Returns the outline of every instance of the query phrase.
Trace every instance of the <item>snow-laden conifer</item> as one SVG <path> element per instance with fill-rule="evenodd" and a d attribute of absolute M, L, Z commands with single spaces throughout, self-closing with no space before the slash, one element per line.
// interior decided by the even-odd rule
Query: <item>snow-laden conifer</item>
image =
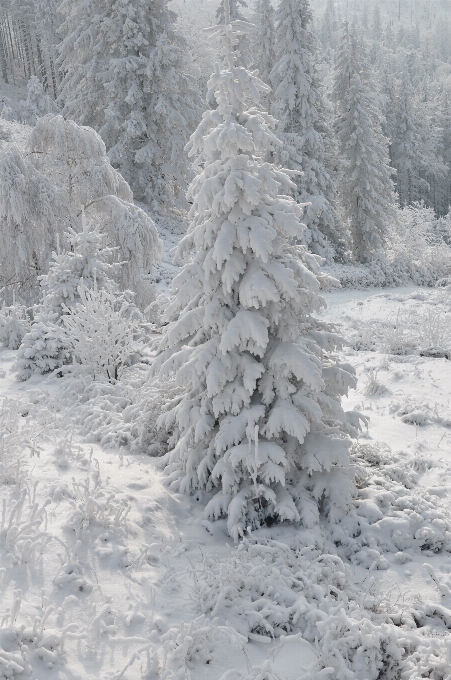
<path fill-rule="evenodd" d="M 271 72 L 274 66 L 275 60 L 275 23 L 274 19 L 275 13 L 271 0 L 258 0 L 256 4 L 253 20 L 256 28 L 253 33 L 253 45 L 252 56 L 254 69 L 258 69 L 259 77 L 265 82 L 269 82 Z M 267 102 L 262 100 L 262 104 Z"/>
<path fill-rule="evenodd" d="M 23 304 L 16 302 L 14 298 L 12 304 L 8 306 L 3 302 L 0 312 L 0 346 L 5 346 L 9 349 L 14 350 L 18 349 L 21 343 L 23 338 L 30 328 L 30 321 L 27 307 Z"/>
<path fill-rule="evenodd" d="M 331 255 L 326 239 L 342 251 L 343 241 L 335 209 L 335 190 L 333 182 L 325 167 L 324 141 L 321 132 L 324 122 L 321 118 L 322 108 L 319 89 L 313 65 L 314 49 L 314 38 L 309 27 L 312 17 L 309 0 L 281 0 L 276 12 L 276 62 L 271 75 L 274 91 L 271 111 L 279 121 L 278 134 L 285 144 L 276 157 L 283 166 L 304 173 L 296 178 L 296 200 L 312 204 L 306 208 L 305 219 L 308 229 L 308 240 L 312 251 L 327 257 Z"/>
<path fill-rule="evenodd" d="M 110 293 L 117 294 L 118 287 L 112 276 L 120 265 L 111 265 L 113 250 L 104 245 L 105 237 L 96 226 L 90 226 L 83 219 L 83 228 L 80 234 L 71 229 L 64 240 L 70 244 L 69 250 L 58 250 L 52 254 L 52 260 L 48 273 L 40 277 L 42 296 L 41 303 L 34 308 L 34 321 L 28 333 L 23 337 L 16 366 L 20 380 L 26 380 L 34 373 L 45 373 L 61 367 L 71 359 L 71 352 L 63 328 L 62 317 L 80 302 L 79 290 L 81 285 L 89 289 L 105 290 Z"/>
<path fill-rule="evenodd" d="M 174 299 L 165 312 L 168 322 L 152 369 L 162 384 L 173 378 L 183 393 L 167 406 L 158 423 L 172 433 L 165 466 L 171 484 L 186 493 L 200 488 L 213 493 L 205 512 L 210 519 L 227 515 L 229 532 L 237 539 L 250 527 L 257 527 L 268 519 L 298 521 L 310 526 L 317 520 L 320 503 L 332 522 L 347 510 L 354 487 L 348 452 L 350 440 L 345 433 L 352 430 L 340 405 L 340 396 L 356 384 L 351 367 L 338 364 L 332 353 L 343 341 L 312 314 L 324 304 L 319 287 L 329 279 L 321 273 L 318 258 L 298 243 L 304 236 L 300 205 L 284 194 L 294 186 L 286 172 L 262 160 L 270 150 L 281 144 L 271 129 L 276 122 L 267 114 L 245 105 L 269 88 L 253 74 L 235 65 L 235 36 L 248 28 L 243 21 L 230 22 L 226 0 L 225 24 L 208 29 L 211 36 L 220 38 L 226 67 L 217 66 L 209 81 L 210 96 L 214 92 L 218 108 L 206 112 L 188 147 L 198 173 L 189 190 L 191 225 L 177 252 L 187 263 L 173 281 Z"/>
<path fill-rule="evenodd" d="M 130 184 L 137 198 L 151 205 L 153 201 L 171 203 L 183 196 L 189 181 L 186 161 L 183 149 L 193 128 L 198 111 L 197 98 L 190 74 L 188 48 L 184 39 L 174 28 L 175 14 L 168 9 L 168 0 L 139 0 L 133 3 L 111 0 L 101 3 L 86 3 L 79 0 L 65 0 L 60 7 L 66 18 L 61 28 L 64 38 L 60 46 L 62 70 L 65 74 L 61 87 L 60 98 L 64 104 L 63 113 L 80 123 L 90 125 L 99 131 L 106 144 L 111 162 L 123 175 Z"/>
<path fill-rule="evenodd" d="M 369 261 L 377 250 L 384 246 L 390 220 L 394 220 L 394 208 L 395 200 L 392 178 L 393 170 L 389 167 L 388 148 L 388 140 L 383 136 L 381 128 L 381 117 L 377 108 L 363 46 L 358 39 L 354 29 L 350 30 L 348 24 L 345 23 L 335 74 L 334 96 L 337 106 L 336 130 L 339 138 L 341 155 L 344 162 L 344 170 L 340 185 L 340 194 L 342 210 L 349 223 L 352 238 L 354 258 L 360 262 Z"/>

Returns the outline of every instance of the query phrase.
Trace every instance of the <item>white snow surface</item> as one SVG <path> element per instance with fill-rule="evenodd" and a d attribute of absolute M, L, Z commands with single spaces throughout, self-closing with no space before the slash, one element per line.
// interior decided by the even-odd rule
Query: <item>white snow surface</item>
<path fill-rule="evenodd" d="M 328 308 L 322 316 L 339 324 L 350 344 L 342 357 L 358 370 L 359 384 L 344 403 L 345 408 L 360 410 L 370 422 L 355 451 L 360 490 L 352 513 L 339 525 L 308 530 L 287 523 L 256 531 L 238 548 L 232 545 L 223 519 L 213 523 L 203 519 L 204 498 L 201 492 L 189 497 L 166 489 L 158 459 L 121 449 L 105 449 L 80 437 L 76 405 L 66 406 L 61 394 L 64 380 L 35 376 L 23 384 L 15 379 L 16 350 L 0 350 L 0 495 L 2 510 L 0 533 L 0 678 L 47 680 L 170 678 L 219 680 L 225 672 L 234 670 L 243 677 L 277 677 L 287 680 L 322 677 L 368 679 L 378 678 L 371 645 L 383 649 L 377 637 L 384 630 L 386 639 L 398 649 L 403 644 L 406 678 L 420 678 L 433 669 L 433 678 L 449 678 L 451 639 L 451 409 L 450 405 L 451 361 L 439 354 L 449 349 L 450 289 L 409 288 L 335 291 L 326 295 Z M 426 321 L 434 315 L 448 328 L 440 348 L 424 345 Z M 371 643 L 355 636 L 362 619 L 368 620 Z M 350 674 L 334 665 L 339 650 Z M 368 655 L 349 651 L 357 638 Z M 319 677 L 313 669 L 326 667 L 330 670 Z M 333 598 L 344 599 L 341 614 Z M 334 640 L 330 632 L 334 625 L 340 634 Z M 388 657 L 395 658 L 394 648 L 388 647 Z M 385 621 L 388 612 L 397 626 Z"/>

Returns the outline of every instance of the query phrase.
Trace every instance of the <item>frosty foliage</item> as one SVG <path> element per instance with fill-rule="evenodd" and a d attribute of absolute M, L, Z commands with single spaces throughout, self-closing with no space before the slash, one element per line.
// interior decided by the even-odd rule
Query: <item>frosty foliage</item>
<path fill-rule="evenodd" d="M 11 306 L 6 306 L 5 301 L 0 309 L 0 344 L 12 350 L 18 349 L 21 343 L 23 338 L 30 328 L 30 319 L 28 313 L 27 307 L 14 301 Z"/>
<path fill-rule="evenodd" d="M 370 262 L 376 252 L 383 248 L 387 239 L 387 224 L 395 218 L 394 206 L 395 201 L 388 155 L 388 141 L 382 134 L 380 117 L 372 87 L 370 74 L 363 46 L 353 27 L 350 31 L 347 21 L 344 26 L 341 45 L 337 60 L 334 90 L 334 98 L 337 104 L 336 130 L 340 144 L 340 151 L 344 164 L 343 174 L 340 185 L 341 202 L 342 210 L 351 230 L 353 255 L 357 262 Z"/>
<path fill-rule="evenodd" d="M 249 675 L 230 671 L 223 676 L 224 680 L 234 677 L 264 680 L 277 678 L 271 668 L 276 655 L 286 640 L 298 635 L 315 645 L 318 659 L 307 671 L 300 674 L 301 680 L 366 678 L 370 680 L 407 678 L 417 680 L 422 677 L 447 678 L 446 641 L 429 628 L 434 618 L 441 621 L 440 629 L 445 631 L 449 625 L 451 611 L 442 605 L 422 604 L 411 606 L 395 602 L 387 596 L 380 598 L 374 595 L 375 579 L 369 575 L 363 585 L 357 587 L 351 583 L 351 571 L 341 559 L 330 551 L 320 537 L 308 534 L 299 535 L 289 544 L 274 540 L 252 537 L 244 540 L 228 559 L 220 561 L 212 557 L 205 559 L 195 575 L 195 590 L 202 611 L 216 617 L 220 623 L 227 620 L 245 638 L 261 642 L 279 638 L 282 642 L 259 669 L 249 669 Z M 439 581 L 430 565 L 423 565 L 440 586 Z M 445 595 L 447 587 L 441 586 Z"/>
<path fill-rule="evenodd" d="M 208 517 L 228 516 L 229 533 L 237 540 L 249 526 L 257 527 L 268 519 L 300 521 L 310 526 L 317 521 L 319 503 L 333 522 L 348 508 L 354 486 L 349 461 L 349 433 L 353 433 L 338 399 L 356 384 L 351 366 L 338 364 L 333 352 L 343 341 L 326 325 L 316 320 L 311 313 L 321 307 L 320 284 L 328 285 L 315 256 L 292 242 L 303 237 L 300 206 L 280 192 L 293 187 L 288 175 L 260 158 L 266 151 L 281 144 L 272 131 L 273 118 L 255 109 L 247 109 L 244 102 L 248 96 L 257 99 L 268 88 L 254 75 L 234 64 L 235 32 L 247 29 L 242 21 L 229 23 L 226 13 L 226 24 L 207 29 L 211 35 L 220 38 L 227 66 L 222 71 L 218 67 L 209 82 L 210 93 L 214 92 L 219 107 L 206 112 L 188 147 L 198 173 L 189 190 L 191 225 L 177 252 L 187 263 L 173 281 L 174 299 L 166 310 L 167 326 L 151 370 L 163 382 L 173 377 L 183 393 L 168 405 L 158 421 L 161 428 L 173 431 L 166 460 L 168 483 L 186 492 L 200 488 L 216 492 L 205 509 Z"/>
<path fill-rule="evenodd" d="M 45 270 L 51 255 L 51 251 L 56 248 L 57 234 L 62 233 L 62 227 L 67 218 L 65 204 L 57 188 L 27 160 L 21 154 L 15 146 L 5 150 L 0 157 L 0 232 L 2 248 L 2 265 L 0 275 L 0 286 L 4 287 L 3 294 L 7 303 L 11 302 L 15 291 L 18 299 L 28 302 L 33 300 L 36 293 L 37 279 Z"/>
<path fill-rule="evenodd" d="M 137 330 L 137 322 L 130 317 L 130 304 L 125 300 L 120 298 L 110 290 L 89 289 L 83 283 L 78 290 L 80 301 L 75 307 L 71 308 L 63 318 L 64 336 L 75 362 L 81 365 L 81 370 L 91 375 L 94 380 L 105 380 L 112 382 L 117 381 L 121 371 L 136 350 L 134 335 Z"/>
<path fill-rule="evenodd" d="M 276 151 L 276 160 L 283 166 L 303 173 L 294 178 L 296 185 L 295 198 L 300 202 L 311 203 L 305 210 L 305 219 L 308 229 L 304 237 L 312 251 L 325 257 L 332 258 L 332 246 L 342 253 L 345 245 L 344 238 L 336 213 L 336 198 L 334 184 L 325 166 L 324 129 L 324 112 L 318 80 L 314 65 L 315 52 L 314 39 L 310 26 L 312 16 L 309 0 L 281 0 L 276 12 L 276 61 L 271 73 L 271 82 L 273 87 L 271 111 L 278 120 L 278 134 L 284 145 Z"/>
<path fill-rule="evenodd" d="M 439 281 L 451 275 L 451 249 L 448 242 L 449 224 L 448 218 L 436 218 L 432 209 L 417 205 L 397 210 L 396 219 L 387 223 L 387 240 L 386 250 L 373 255 L 372 259 L 364 265 L 342 265 L 335 263 L 329 270 L 340 281 L 341 285 L 347 287 L 398 286 L 413 282 L 418 285 L 433 286 Z"/>
<path fill-rule="evenodd" d="M 65 73 L 60 90 L 60 99 L 64 104 L 63 115 L 73 117 L 77 122 L 92 126 L 99 131 L 107 147 L 111 162 L 124 176 L 132 187 L 136 197 L 152 205 L 153 201 L 168 204 L 182 200 L 189 179 L 186 158 L 182 150 L 192 130 L 198 109 L 198 96 L 193 87 L 186 42 L 174 28 L 175 14 L 168 9 L 167 0 L 142 1 L 133 4 L 110 0 L 102 5 L 88 5 L 78 0 L 65 0 L 60 8 L 65 17 L 61 30 L 64 37 L 59 47 L 61 53 L 60 62 Z"/>
<path fill-rule="evenodd" d="M 254 67 L 258 70 L 259 78 L 265 82 L 269 82 L 271 72 L 274 66 L 275 60 L 275 21 L 274 17 L 275 13 L 271 0 L 257 0 L 253 20 L 255 27 L 253 34 L 253 46 L 252 50 Z M 262 100 L 264 106 L 269 95 L 263 95 Z"/>
<path fill-rule="evenodd" d="M 38 119 L 50 113 L 56 113 L 60 110 L 54 100 L 46 93 L 42 84 L 36 76 L 32 76 L 27 85 L 27 99 L 21 102 L 19 106 L 19 115 L 22 122 L 32 126 L 35 125 Z"/>
<path fill-rule="evenodd" d="M 153 222 L 144 211 L 132 203 L 133 195 L 128 185 L 119 173 L 113 169 L 106 154 L 105 145 L 97 133 L 91 128 L 78 126 L 72 121 L 63 120 L 62 116 L 48 115 L 38 121 L 30 136 L 30 154 L 34 166 L 55 190 L 65 210 L 61 222 L 67 230 L 83 231 L 82 214 L 88 223 L 97 224 L 106 237 L 106 245 L 114 250 L 114 261 L 123 265 L 117 268 L 114 275 L 121 289 L 130 289 L 137 294 L 137 303 L 141 306 L 146 306 L 154 295 L 148 279 L 152 265 L 160 252 L 161 244 Z"/>
<path fill-rule="evenodd" d="M 83 218 L 81 234 L 71 229 L 65 236 L 71 250 L 54 252 L 48 273 L 40 277 L 42 296 L 41 302 L 34 309 L 34 321 L 28 333 L 24 335 L 19 351 L 16 365 L 20 379 L 26 380 L 34 373 L 45 373 L 65 365 L 72 356 L 69 347 L 68 340 L 61 327 L 63 315 L 81 300 L 79 293 L 80 283 L 89 288 L 104 289 L 112 293 L 118 294 L 118 286 L 111 277 L 120 266 L 110 264 L 115 250 L 104 246 L 105 238 L 98 228 L 90 226 Z"/>

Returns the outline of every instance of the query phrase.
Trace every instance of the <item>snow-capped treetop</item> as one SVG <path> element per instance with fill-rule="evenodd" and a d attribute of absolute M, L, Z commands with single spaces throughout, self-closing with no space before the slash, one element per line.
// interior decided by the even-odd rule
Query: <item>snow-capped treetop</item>
<path fill-rule="evenodd" d="M 248 23 L 248 30 L 237 32 L 235 37 L 235 41 L 233 46 L 239 65 L 248 67 L 252 59 L 251 52 L 251 43 L 248 35 L 253 31 L 254 26 Z M 245 8 L 249 7 L 246 0 L 229 0 L 229 7 L 228 12 L 230 21 L 245 21 L 245 18 L 240 11 L 240 7 Z M 218 25 L 224 24 L 226 20 L 226 15 L 225 0 L 221 0 L 216 12 L 216 19 Z"/>
<path fill-rule="evenodd" d="M 339 404 L 339 395 L 355 384 L 350 367 L 339 367 L 330 353 L 342 340 L 311 315 L 323 305 L 319 282 L 328 280 L 321 273 L 317 257 L 295 243 L 302 238 L 301 207 L 284 193 L 294 186 L 287 173 L 262 159 L 280 144 L 273 131 L 276 122 L 267 114 L 246 105 L 249 100 L 257 101 L 269 88 L 255 75 L 236 64 L 235 41 L 249 27 L 241 20 L 231 21 L 225 0 L 225 23 L 205 30 L 211 37 L 220 39 L 225 68 L 216 65 L 209 82 L 209 92 L 214 94 L 218 108 L 206 111 L 188 146 L 198 173 L 189 190 L 191 226 L 177 249 L 187 263 L 173 281 L 174 299 L 165 312 L 168 322 L 152 369 L 165 384 L 173 375 L 183 394 L 167 406 L 158 423 L 173 432 L 166 461 L 169 482 L 185 492 L 200 488 L 217 492 L 206 508 L 207 517 L 228 516 L 229 531 L 237 540 L 249 526 L 257 527 L 268 518 L 313 523 L 318 514 L 317 503 L 322 498 L 331 520 L 346 510 L 354 487 L 348 453 L 350 441 L 343 432 L 351 429 Z"/>

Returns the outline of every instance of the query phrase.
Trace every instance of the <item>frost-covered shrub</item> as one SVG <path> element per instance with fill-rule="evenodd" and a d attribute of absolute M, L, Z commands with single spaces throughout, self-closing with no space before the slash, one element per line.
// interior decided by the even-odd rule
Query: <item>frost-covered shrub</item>
<path fill-rule="evenodd" d="M 0 309 L 0 344 L 5 346 L 12 350 L 17 349 L 20 345 L 23 338 L 30 328 L 30 321 L 27 307 L 14 301 L 11 306 L 6 306 L 5 301 Z"/>
<path fill-rule="evenodd" d="M 50 113 L 57 113 L 59 109 L 56 103 L 45 91 L 41 83 L 37 77 L 33 75 L 28 82 L 27 87 L 27 99 L 20 102 L 19 107 L 19 117 L 22 122 L 32 126 L 35 125 L 38 119 Z"/>
<path fill-rule="evenodd" d="M 174 299 L 166 311 L 167 325 L 152 370 L 162 383 L 174 377 L 183 394 L 166 406 L 158 425 L 173 432 L 165 461 L 169 484 L 187 493 L 199 488 L 215 494 L 206 507 L 207 517 L 228 516 L 228 529 L 237 540 L 249 526 L 258 527 L 268 519 L 280 521 L 301 521 L 309 526 L 317 521 L 319 504 L 333 522 L 349 508 L 353 490 L 353 475 L 349 463 L 349 433 L 355 433 L 340 405 L 340 396 L 356 385 L 352 367 L 337 362 L 334 352 L 343 340 L 312 314 L 324 304 L 320 294 L 321 284 L 328 285 L 328 277 L 322 274 L 318 257 L 308 253 L 306 247 L 293 244 L 303 238 L 300 206 L 284 194 L 293 186 L 286 173 L 260 159 L 265 151 L 281 144 L 272 131 L 273 119 L 256 109 L 246 110 L 247 97 L 255 98 L 268 87 L 249 72 L 234 65 L 234 32 L 247 29 L 241 21 L 231 27 L 218 26 L 208 30 L 222 42 L 227 67 L 213 74 L 208 85 L 218 101 L 218 108 L 206 112 L 188 147 L 199 171 L 189 190 L 191 225 L 177 252 L 187 263 L 173 281 Z"/>
<path fill-rule="evenodd" d="M 264 641 L 289 633 L 301 631 L 305 640 L 314 641 L 317 633 L 316 626 L 318 621 L 325 617 L 329 606 L 337 601 L 337 594 L 348 583 L 347 569 L 337 556 L 322 553 L 324 549 L 311 535 L 312 547 L 293 550 L 278 541 L 244 540 L 227 560 L 218 560 L 213 556 L 205 558 L 201 568 L 196 574 L 196 597 L 202 612 L 229 622 L 239 633 L 247 638 Z"/>
<path fill-rule="evenodd" d="M 383 553 L 395 553 L 410 550 L 418 551 L 429 550 L 436 552 L 444 550 L 451 551 L 451 515 L 448 508 L 435 496 L 417 486 L 422 466 L 407 462 L 403 454 L 383 450 L 379 447 L 358 443 L 351 450 L 356 471 L 358 488 L 353 509 L 334 526 L 330 527 L 330 536 L 337 546 L 339 553 L 354 562 L 369 568 L 372 564 L 378 569 L 386 569 L 388 565 Z"/>
<path fill-rule="evenodd" d="M 91 290 L 82 284 L 78 289 L 80 301 L 76 306 L 70 309 L 66 308 L 68 313 L 63 317 L 64 337 L 67 346 L 70 350 L 75 363 L 80 364 L 82 372 L 87 373 L 95 380 L 105 380 L 112 382 L 116 381 L 124 367 L 136 351 L 135 335 L 138 325 L 130 314 L 130 306 L 127 301 L 110 291 L 97 289 Z"/>
<path fill-rule="evenodd" d="M 160 638 L 165 652 L 162 665 L 165 670 L 171 671 L 170 677 L 174 679 L 180 677 L 180 680 L 186 677 L 187 669 L 192 670 L 195 664 L 206 664 L 210 662 L 214 647 L 221 639 L 221 631 L 215 624 L 216 622 L 210 620 L 203 615 L 186 624 L 182 623 L 178 626 L 172 628 Z"/>

